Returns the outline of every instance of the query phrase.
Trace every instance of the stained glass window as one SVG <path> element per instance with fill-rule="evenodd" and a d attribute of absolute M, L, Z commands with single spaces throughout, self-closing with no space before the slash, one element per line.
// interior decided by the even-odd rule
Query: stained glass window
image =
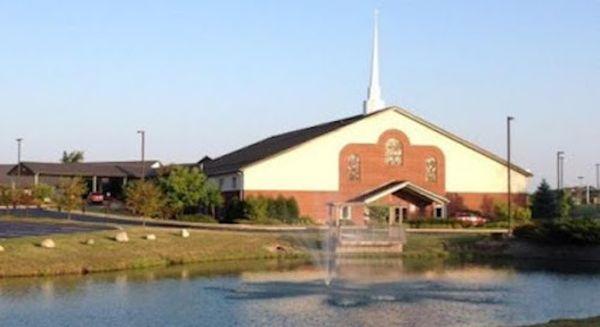
<path fill-rule="evenodd" d="M 359 181 L 361 177 L 361 167 L 360 158 L 359 156 L 355 154 L 351 154 L 348 158 L 348 177 L 350 181 Z"/>
<path fill-rule="evenodd" d="M 398 140 L 394 138 L 391 138 L 386 141 L 385 146 L 385 163 L 388 165 L 402 165 L 403 157 L 403 150 L 402 143 Z"/>
<path fill-rule="evenodd" d="M 426 165 L 426 181 L 429 182 L 437 182 L 438 174 L 437 160 L 432 157 L 428 157 L 430 158 L 427 158 L 425 163 Z"/>

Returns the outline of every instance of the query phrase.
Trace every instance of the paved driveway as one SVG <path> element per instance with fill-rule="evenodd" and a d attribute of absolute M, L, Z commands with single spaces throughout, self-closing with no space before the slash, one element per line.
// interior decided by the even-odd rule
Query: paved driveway
<path fill-rule="evenodd" d="M 0 238 L 10 238 L 26 236 L 34 236 L 54 234 L 85 232 L 96 231 L 110 228 L 111 227 L 91 226 L 76 224 L 67 224 L 59 223 L 61 224 L 43 223 L 26 222 L 12 221 L 0 221 Z"/>

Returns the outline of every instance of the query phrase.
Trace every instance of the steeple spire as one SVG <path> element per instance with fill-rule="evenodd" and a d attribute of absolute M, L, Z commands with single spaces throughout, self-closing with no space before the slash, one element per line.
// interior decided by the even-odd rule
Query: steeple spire
<path fill-rule="evenodd" d="M 381 96 L 380 80 L 379 71 L 379 58 L 378 25 L 378 17 L 379 13 L 377 8 L 374 13 L 373 47 L 371 67 L 371 73 L 370 84 L 368 90 L 368 97 L 364 104 L 364 113 L 367 114 L 374 112 L 381 109 L 385 108 L 385 104 Z"/>

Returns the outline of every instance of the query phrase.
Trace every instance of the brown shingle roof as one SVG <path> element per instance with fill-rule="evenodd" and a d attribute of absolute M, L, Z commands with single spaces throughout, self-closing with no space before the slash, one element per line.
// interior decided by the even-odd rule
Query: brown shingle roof
<path fill-rule="evenodd" d="M 359 115 L 318 125 L 273 136 L 222 156 L 204 164 L 204 170 L 209 175 L 217 175 L 236 172 L 246 166 L 313 139 L 369 117 L 385 111 L 393 110 L 404 116 L 457 142 L 468 148 L 504 165 L 508 164 L 504 159 L 429 122 L 405 110 L 398 107 L 389 107 L 389 108 L 365 115 Z M 511 164 L 512 169 L 526 176 L 532 176 L 532 173 L 518 166 Z"/>
<path fill-rule="evenodd" d="M 322 124 L 273 136 L 212 160 L 204 162 L 204 171 L 209 175 L 216 175 L 235 172 L 245 166 L 268 157 L 295 146 L 348 125 L 364 118 L 364 114 L 355 116 Z"/>
<path fill-rule="evenodd" d="M 140 178 L 142 175 L 141 161 L 125 161 L 123 162 L 100 162 L 78 163 L 58 163 L 36 162 L 22 162 L 22 174 L 27 175 L 39 174 L 43 176 L 74 176 L 89 177 L 93 176 L 104 177 L 129 177 Z M 152 166 L 159 162 L 154 160 L 145 161 L 144 166 L 146 177 L 152 176 L 154 173 Z M 10 175 L 17 175 L 18 170 L 16 165 L 12 165 L 8 173 Z"/>

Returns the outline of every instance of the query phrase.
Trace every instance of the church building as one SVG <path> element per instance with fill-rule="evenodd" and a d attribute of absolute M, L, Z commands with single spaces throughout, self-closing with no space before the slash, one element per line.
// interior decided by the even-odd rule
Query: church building
<path fill-rule="evenodd" d="M 236 197 L 242 200 L 252 196 L 276 197 L 280 195 L 295 198 L 302 214 L 324 224 L 330 218 L 351 220 L 359 225 L 369 219 L 369 206 L 383 205 L 391 207 L 391 217 L 396 220 L 427 217 L 447 217 L 466 210 L 490 214 L 495 204 L 507 201 L 508 178 L 508 164 L 504 159 L 397 106 L 386 106 L 382 99 L 379 81 L 378 30 L 376 21 L 373 38 L 373 52 L 370 85 L 362 114 L 270 137 L 214 159 L 205 159 L 200 163 L 207 175 L 219 185 L 226 200 Z M 512 195 L 511 200 L 515 205 L 526 206 L 528 182 L 532 173 L 511 163 L 510 171 Z"/>

